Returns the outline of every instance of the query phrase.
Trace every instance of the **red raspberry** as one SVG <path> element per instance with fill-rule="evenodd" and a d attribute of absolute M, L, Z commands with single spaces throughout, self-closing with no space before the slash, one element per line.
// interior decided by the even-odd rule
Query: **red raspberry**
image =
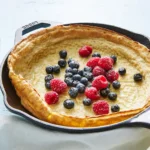
<path fill-rule="evenodd" d="M 55 78 L 50 81 L 50 86 L 52 90 L 58 93 L 61 93 L 65 91 L 67 87 L 67 84 L 63 81 L 57 78 Z"/>
<path fill-rule="evenodd" d="M 114 63 L 112 59 L 113 58 L 107 57 L 102 57 L 98 63 L 98 67 L 99 66 L 107 71 L 111 69 L 113 67 L 113 63 Z"/>
<path fill-rule="evenodd" d="M 93 49 L 92 47 L 87 45 L 88 46 L 85 46 L 88 50 L 91 54 Z"/>
<path fill-rule="evenodd" d="M 92 52 L 92 47 L 88 46 L 84 46 L 80 48 L 79 51 L 79 55 L 82 57 L 88 57 Z"/>
<path fill-rule="evenodd" d="M 100 98 L 100 94 L 99 96 L 97 89 L 94 87 L 88 87 L 90 88 L 86 88 L 85 93 L 86 97 L 92 100 L 98 100 Z"/>
<path fill-rule="evenodd" d="M 119 77 L 119 73 L 114 70 L 110 70 L 106 73 L 106 77 L 109 82 L 112 82 L 118 79 Z"/>
<path fill-rule="evenodd" d="M 45 100 L 47 103 L 47 104 L 51 105 L 49 104 L 54 104 L 58 102 L 59 98 L 57 93 L 53 91 L 49 91 L 51 92 L 47 92 L 45 95 Z"/>
<path fill-rule="evenodd" d="M 110 113 L 109 112 L 109 106 L 108 102 L 103 100 L 99 100 L 99 101 L 93 103 L 93 111 L 94 111 L 96 115 L 101 115 Z"/>
<path fill-rule="evenodd" d="M 105 70 L 102 68 L 98 66 L 97 66 L 93 69 L 92 74 L 93 72 L 93 76 L 104 75 L 105 75 Z"/>
<path fill-rule="evenodd" d="M 98 61 L 99 63 L 100 59 L 99 57 L 92 57 L 94 58 L 90 58 L 87 63 L 86 65 L 89 67 L 91 67 L 93 70 L 95 66 L 98 66 Z"/>
<path fill-rule="evenodd" d="M 106 78 L 104 77 L 106 76 L 100 75 L 96 77 L 95 77 L 93 81 L 92 82 L 92 86 L 96 88 L 98 89 L 96 90 L 100 90 L 108 87 L 108 82 Z"/>

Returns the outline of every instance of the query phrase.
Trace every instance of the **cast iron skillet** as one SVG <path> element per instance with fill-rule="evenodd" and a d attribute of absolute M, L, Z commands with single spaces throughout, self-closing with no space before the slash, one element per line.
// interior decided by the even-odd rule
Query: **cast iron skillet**
<path fill-rule="evenodd" d="M 28 111 L 24 109 L 20 102 L 20 98 L 17 96 L 8 76 L 7 59 L 10 52 L 9 52 L 4 59 L 1 65 L 0 72 L 0 78 L 1 90 L 3 94 L 3 97 L 4 103 L 8 110 L 16 114 L 25 118 L 31 122 L 39 126 L 55 131 L 59 131 L 71 133 L 89 133 L 96 132 L 105 131 L 121 127 L 143 127 L 150 128 L 150 113 L 149 108 L 148 108 L 141 113 L 127 120 L 111 125 L 104 126 L 100 127 L 82 128 L 69 127 L 58 125 L 53 124 L 40 120 L 32 115 Z M 136 41 L 137 41 L 149 48 L 150 48 L 150 41 L 146 36 L 139 34 L 117 27 L 110 25 L 95 23 L 70 23 L 73 24 L 80 24 L 96 26 L 106 28 L 117 32 L 125 35 Z M 18 29 L 16 33 L 15 44 L 19 42 L 23 36 L 24 35 L 30 32 L 40 28 L 45 28 L 53 25 L 57 25 L 55 23 L 51 23 L 44 21 L 35 21 Z M 65 26 L 70 25 L 68 24 L 64 24 Z"/>

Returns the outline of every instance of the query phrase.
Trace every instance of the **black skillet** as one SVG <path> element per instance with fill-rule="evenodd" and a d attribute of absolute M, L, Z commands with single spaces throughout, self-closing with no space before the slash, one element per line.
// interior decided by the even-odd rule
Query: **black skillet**
<path fill-rule="evenodd" d="M 69 127 L 58 125 L 53 124 L 40 120 L 39 119 L 35 117 L 25 109 L 23 107 L 20 102 L 20 98 L 17 96 L 15 91 L 8 77 L 7 58 L 10 52 L 5 56 L 5 57 L 3 61 L 2 62 L 0 70 L 1 75 L 0 78 L 1 90 L 3 94 L 3 97 L 4 103 L 8 110 L 15 114 L 16 114 L 25 118 L 31 122 L 41 127 L 49 129 L 55 131 L 59 131 L 71 133 L 90 133 L 95 132 L 106 131 L 122 127 L 141 127 L 150 128 L 150 113 L 149 108 L 148 108 L 139 114 L 129 119 L 115 124 L 99 127 L 81 128 Z M 110 25 L 95 23 L 70 23 L 73 24 L 80 24 L 96 26 L 106 28 L 117 32 L 127 36 L 136 41 L 144 45 L 149 48 L 150 48 L 150 42 L 149 38 L 143 35 L 132 32 L 121 28 Z M 56 25 L 55 23 L 51 23 L 46 21 L 35 21 L 18 29 L 16 33 L 15 42 L 15 44 L 19 42 L 24 35 L 30 32 L 41 28 L 45 28 L 51 26 Z M 66 24 L 64 25 L 68 25 L 70 24 Z"/>

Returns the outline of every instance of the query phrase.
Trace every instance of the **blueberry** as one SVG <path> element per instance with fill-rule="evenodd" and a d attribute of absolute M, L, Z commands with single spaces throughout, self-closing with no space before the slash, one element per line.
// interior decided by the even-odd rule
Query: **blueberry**
<path fill-rule="evenodd" d="M 82 77 L 80 81 L 80 82 L 86 86 L 88 85 L 88 79 L 86 77 Z"/>
<path fill-rule="evenodd" d="M 84 93 L 85 89 L 85 85 L 81 83 L 78 83 L 76 87 L 77 88 L 79 93 Z"/>
<path fill-rule="evenodd" d="M 68 67 L 65 71 L 66 73 L 71 72 L 72 74 L 72 68 Z"/>
<path fill-rule="evenodd" d="M 68 86 L 72 86 L 73 82 L 73 80 L 71 78 L 67 77 L 67 79 L 66 77 L 64 81 L 67 85 Z"/>
<path fill-rule="evenodd" d="M 74 68 L 73 67 L 72 72 L 73 74 L 77 74 L 78 73 L 78 69 Z"/>
<path fill-rule="evenodd" d="M 73 87 L 71 88 L 70 88 L 69 92 L 68 92 L 70 96 L 70 97 L 74 98 L 77 97 L 78 93 L 78 89 L 74 87 Z"/>
<path fill-rule="evenodd" d="M 70 78 L 74 75 L 70 72 L 69 72 L 65 74 L 65 78 L 70 77 Z"/>
<path fill-rule="evenodd" d="M 74 80 L 72 84 L 73 87 L 76 87 L 79 82 L 80 81 Z"/>
<path fill-rule="evenodd" d="M 47 74 L 49 75 L 45 76 L 45 82 L 49 82 L 50 80 L 54 78 L 55 77 L 51 74 Z"/>
<path fill-rule="evenodd" d="M 60 66 L 59 65 L 55 65 L 54 67 L 53 65 L 53 72 L 55 73 L 59 73 L 60 71 Z"/>
<path fill-rule="evenodd" d="M 47 66 L 46 69 L 46 73 L 48 74 L 53 73 L 53 66 Z"/>
<path fill-rule="evenodd" d="M 101 57 L 100 53 L 95 52 L 95 53 L 92 54 L 92 57 Z"/>
<path fill-rule="evenodd" d="M 73 80 L 76 80 L 80 81 L 81 80 L 81 76 L 79 74 L 75 74 L 73 77 Z"/>
<path fill-rule="evenodd" d="M 113 92 L 111 92 L 108 94 L 108 98 L 111 100 L 116 100 L 117 98 L 117 94 Z"/>
<path fill-rule="evenodd" d="M 126 69 L 122 67 L 121 69 L 120 67 L 118 71 L 120 75 L 125 75 L 126 73 Z"/>
<path fill-rule="evenodd" d="M 79 70 L 78 73 L 79 75 L 83 76 L 83 72 L 85 72 L 83 70 Z"/>
<path fill-rule="evenodd" d="M 141 81 L 142 81 L 143 76 L 139 73 L 138 73 L 134 75 L 134 81 L 138 82 Z"/>
<path fill-rule="evenodd" d="M 70 62 L 73 61 L 75 61 L 71 58 L 69 59 L 68 60 L 68 66 Z"/>
<path fill-rule="evenodd" d="M 65 50 L 61 50 L 59 53 L 60 57 L 62 58 L 66 58 L 67 56 L 67 51 Z"/>
<path fill-rule="evenodd" d="M 77 68 L 78 70 L 79 66 L 79 63 L 75 61 L 71 61 L 69 64 L 69 67 L 73 68 Z"/>
<path fill-rule="evenodd" d="M 118 112 L 120 109 L 120 107 L 116 104 L 115 104 L 111 106 L 111 111 L 114 112 Z"/>
<path fill-rule="evenodd" d="M 119 81 L 116 80 L 112 82 L 112 84 L 113 88 L 118 89 L 119 89 L 121 85 Z"/>
<path fill-rule="evenodd" d="M 93 74 L 90 72 L 83 72 L 83 76 L 87 78 L 89 82 L 90 81 L 93 79 Z"/>
<path fill-rule="evenodd" d="M 114 55 L 109 56 L 113 59 L 114 63 L 115 64 L 117 60 L 117 57 Z"/>
<path fill-rule="evenodd" d="M 91 99 L 87 98 L 84 98 L 83 103 L 85 106 L 90 106 L 92 103 Z"/>
<path fill-rule="evenodd" d="M 84 66 L 84 71 L 87 72 L 91 72 L 92 70 L 92 68 L 87 66 L 85 68 Z"/>
<path fill-rule="evenodd" d="M 100 90 L 100 95 L 104 97 L 107 97 L 110 92 L 110 90 L 111 89 L 108 88 Z"/>
<path fill-rule="evenodd" d="M 66 63 L 67 65 L 66 60 L 62 59 L 61 59 L 58 61 L 58 65 L 61 67 L 66 67 Z"/>
<path fill-rule="evenodd" d="M 45 82 L 45 87 L 48 89 L 52 88 L 50 86 L 50 82 L 48 81 L 49 82 Z"/>
<path fill-rule="evenodd" d="M 70 99 L 68 99 L 63 102 L 64 107 L 68 109 L 72 109 L 74 106 L 74 101 Z"/>

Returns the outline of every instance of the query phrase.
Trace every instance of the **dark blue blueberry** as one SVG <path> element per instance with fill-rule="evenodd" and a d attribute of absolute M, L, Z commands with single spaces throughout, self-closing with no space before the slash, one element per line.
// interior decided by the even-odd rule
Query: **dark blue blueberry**
<path fill-rule="evenodd" d="M 116 80 L 112 82 L 112 84 L 113 88 L 118 89 L 119 89 L 121 85 L 119 81 Z"/>
<path fill-rule="evenodd" d="M 68 67 L 68 69 L 67 67 L 65 71 L 66 73 L 71 72 L 72 74 L 72 68 Z"/>
<path fill-rule="evenodd" d="M 64 107 L 68 109 L 72 109 L 74 106 L 74 101 L 70 99 L 68 99 L 63 102 Z"/>
<path fill-rule="evenodd" d="M 110 90 L 111 89 L 108 88 L 100 90 L 100 95 L 104 97 L 107 97 L 110 92 Z"/>
<path fill-rule="evenodd" d="M 71 58 L 69 59 L 68 60 L 68 66 L 70 62 L 73 61 L 75 61 Z"/>
<path fill-rule="evenodd" d="M 68 86 L 72 86 L 73 82 L 73 80 L 71 78 L 67 77 L 67 79 L 66 77 L 64 81 L 67 85 Z"/>
<path fill-rule="evenodd" d="M 78 93 L 78 89 L 74 87 L 71 87 L 68 93 L 70 96 L 70 97 L 74 98 L 77 97 Z"/>
<path fill-rule="evenodd" d="M 45 76 L 45 82 L 48 82 L 54 78 L 55 77 L 51 74 L 47 74 L 49 75 Z"/>
<path fill-rule="evenodd" d="M 90 106 L 92 103 L 91 99 L 87 98 L 84 98 L 83 103 L 85 106 Z"/>
<path fill-rule="evenodd" d="M 62 58 L 66 58 L 67 56 L 67 51 L 65 50 L 61 50 L 59 53 L 60 57 Z"/>
<path fill-rule="evenodd" d="M 108 94 L 108 98 L 111 100 L 116 100 L 117 98 L 117 94 L 113 92 L 111 92 Z"/>
<path fill-rule="evenodd" d="M 50 86 L 50 81 L 46 82 L 45 83 L 45 87 L 48 89 L 52 88 Z"/>
<path fill-rule="evenodd" d="M 95 52 L 95 53 L 92 54 L 92 57 L 101 57 L 100 53 Z"/>
<path fill-rule="evenodd" d="M 66 60 L 62 59 L 61 58 L 58 62 L 58 65 L 63 68 L 64 67 L 66 67 L 66 63 L 67 65 Z"/>
<path fill-rule="evenodd" d="M 134 75 L 134 81 L 138 82 L 141 81 L 142 81 L 143 76 L 139 73 L 138 73 Z"/>
<path fill-rule="evenodd" d="M 60 66 L 59 65 L 55 65 L 54 67 L 53 65 L 53 72 L 55 73 L 59 73 L 60 71 Z"/>
<path fill-rule="evenodd" d="M 82 77 L 80 81 L 80 82 L 86 86 L 88 85 L 88 79 L 86 77 Z"/>
<path fill-rule="evenodd" d="M 90 81 L 93 79 L 93 74 L 90 72 L 83 72 L 83 76 L 87 78 L 89 82 Z"/>
<path fill-rule="evenodd" d="M 46 69 L 46 73 L 48 74 L 53 73 L 53 66 L 47 66 Z"/>
<path fill-rule="evenodd" d="M 74 68 L 72 70 L 72 74 L 77 74 L 78 73 L 78 69 Z"/>
<path fill-rule="evenodd" d="M 73 68 L 77 68 L 78 70 L 79 66 L 79 63 L 75 61 L 71 61 L 69 64 L 69 67 Z"/>
<path fill-rule="evenodd" d="M 79 93 L 84 93 L 85 89 L 85 85 L 81 83 L 78 83 L 76 87 L 77 88 Z"/>
<path fill-rule="evenodd" d="M 118 71 L 120 75 L 125 75 L 126 74 L 126 70 L 123 66 L 121 69 L 120 67 Z"/>
<path fill-rule="evenodd" d="M 65 78 L 70 77 L 72 77 L 74 75 L 70 72 L 69 72 L 65 74 Z"/>
<path fill-rule="evenodd" d="M 80 81 L 74 80 L 72 84 L 73 87 L 76 87 L 78 83 L 81 83 L 79 82 Z"/>
<path fill-rule="evenodd" d="M 82 76 L 83 76 L 83 72 L 85 72 L 83 70 L 79 70 L 78 73 L 79 74 Z"/>
<path fill-rule="evenodd" d="M 118 112 L 120 109 L 120 107 L 116 104 L 115 104 L 111 106 L 111 111 L 114 112 Z"/>
<path fill-rule="evenodd" d="M 76 80 L 80 81 L 81 80 L 81 76 L 79 74 L 75 74 L 73 77 L 73 80 Z"/>
<path fill-rule="evenodd" d="M 117 60 L 117 57 L 114 55 L 109 56 L 113 59 L 114 63 L 115 64 Z"/>
<path fill-rule="evenodd" d="M 87 72 L 91 72 L 92 70 L 92 68 L 87 66 L 85 68 L 84 66 L 84 71 Z"/>

